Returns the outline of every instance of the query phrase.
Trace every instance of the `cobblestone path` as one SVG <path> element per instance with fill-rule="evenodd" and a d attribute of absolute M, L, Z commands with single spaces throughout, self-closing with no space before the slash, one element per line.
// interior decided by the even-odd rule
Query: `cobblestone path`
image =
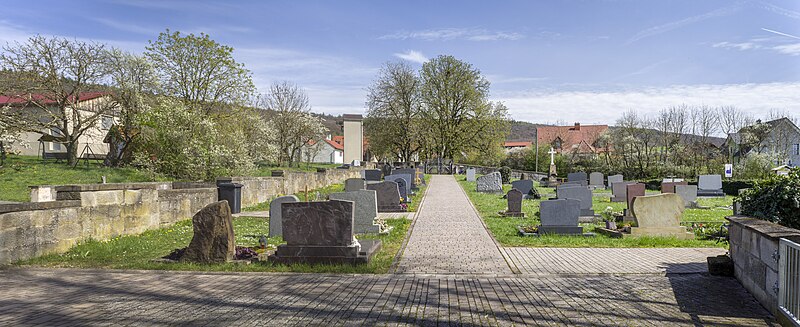
<path fill-rule="evenodd" d="M 220 326 L 316 326 L 403 325 L 414 326 L 459 325 L 468 326 L 489 325 L 493 326 L 532 325 L 555 326 L 573 325 L 656 326 L 771 326 L 769 315 L 733 278 L 712 277 L 702 274 L 607 276 L 558 277 L 520 277 L 498 278 L 457 276 L 452 275 L 427 278 L 409 275 L 381 275 L 247 274 L 214 274 L 171 272 L 130 272 L 45 269 L 0 271 L 0 326 L 44 325 L 88 326 L 163 325 Z"/>
<path fill-rule="evenodd" d="M 438 274 L 483 274 L 506 275 L 512 273 L 501 252 L 483 225 L 481 219 L 474 210 L 470 201 L 453 176 L 445 175 L 433 175 L 425 197 L 417 215 L 410 238 L 395 273 Z"/>

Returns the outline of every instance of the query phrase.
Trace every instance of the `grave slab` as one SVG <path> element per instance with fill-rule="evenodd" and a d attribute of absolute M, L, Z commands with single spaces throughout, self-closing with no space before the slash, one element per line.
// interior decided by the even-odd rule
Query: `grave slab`
<path fill-rule="evenodd" d="M 632 204 L 634 216 L 638 227 L 631 227 L 631 236 L 656 236 L 675 237 L 679 239 L 694 239 L 694 234 L 687 231 L 685 226 L 681 226 L 680 222 L 684 209 L 684 201 L 679 194 L 667 193 L 655 195 L 635 197 Z"/>
<path fill-rule="evenodd" d="M 502 192 L 502 183 L 501 174 L 498 172 L 494 172 L 489 174 L 481 176 L 476 179 L 476 186 L 477 192 L 492 193 Z"/>
<path fill-rule="evenodd" d="M 354 191 L 334 193 L 329 195 L 329 200 L 337 200 L 350 201 L 354 202 L 354 233 L 360 234 L 369 233 L 379 233 L 383 232 L 378 224 L 374 221 L 378 214 L 377 203 L 377 192 L 373 190 L 358 190 Z"/>
<path fill-rule="evenodd" d="M 282 236 L 282 213 L 281 209 L 283 203 L 288 203 L 299 202 L 299 199 L 294 195 L 288 195 L 276 198 L 270 202 L 270 206 L 269 213 L 270 217 L 269 224 L 269 237 Z"/>

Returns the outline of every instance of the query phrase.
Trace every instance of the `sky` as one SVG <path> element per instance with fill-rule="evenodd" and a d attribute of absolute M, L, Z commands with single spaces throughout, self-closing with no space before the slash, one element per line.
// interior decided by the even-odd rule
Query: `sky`
<path fill-rule="evenodd" d="M 374 81 L 382 64 L 404 60 L 418 68 L 426 61 L 439 55 L 450 55 L 474 65 L 491 83 L 490 100 L 505 102 L 512 119 L 537 123 L 613 124 L 627 109 L 651 116 L 661 109 L 682 104 L 716 106 L 731 105 L 764 119 L 772 109 L 800 117 L 800 0 L 750 1 L 712 0 L 484 1 L 173 1 L 169 0 L 55 1 L 0 1 L 8 10 L 0 19 L 0 44 L 18 42 L 36 34 L 96 41 L 136 53 L 142 53 L 146 45 L 167 29 L 189 33 L 205 33 L 218 42 L 233 47 L 235 59 L 251 70 L 257 87 L 264 93 L 272 82 L 288 80 L 306 89 L 314 112 L 328 114 L 365 113 L 366 88 Z"/>

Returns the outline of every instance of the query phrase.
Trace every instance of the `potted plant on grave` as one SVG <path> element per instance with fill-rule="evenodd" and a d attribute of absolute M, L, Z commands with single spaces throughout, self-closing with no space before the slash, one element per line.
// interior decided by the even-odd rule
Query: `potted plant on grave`
<path fill-rule="evenodd" d="M 605 227 L 606 229 L 615 230 L 617 229 L 616 222 L 616 218 L 614 214 L 613 209 L 612 207 L 608 206 L 601 214 L 605 222 Z"/>

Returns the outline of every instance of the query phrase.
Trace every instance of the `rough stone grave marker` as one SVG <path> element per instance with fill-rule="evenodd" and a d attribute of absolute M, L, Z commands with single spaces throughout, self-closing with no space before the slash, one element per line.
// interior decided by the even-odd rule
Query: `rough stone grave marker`
<path fill-rule="evenodd" d="M 381 233 L 380 225 L 375 224 L 375 219 L 377 216 L 378 211 L 377 206 L 377 192 L 373 190 L 357 190 L 355 191 L 333 193 L 329 195 L 329 200 L 341 200 L 354 202 L 354 233 L 360 234 L 365 233 Z"/>
<path fill-rule="evenodd" d="M 467 168 L 466 171 L 466 180 L 470 182 L 475 182 L 476 180 L 476 169 L 474 168 Z"/>
<path fill-rule="evenodd" d="M 724 193 L 722 189 L 722 179 L 721 175 L 700 175 L 698 183 L 698 196 L 724 196 Z"/>
<path fill-rule="evenodd" d="M 281 210 L 282 204 L 287 203 L 299 202 L 299 199 L 294 195 L 289 195 L 276 198 L 270 202 L 269 217 L 269 237 L 282 236 L 282 212 Z"/>
<path fill-rule="evenodd" d="M 556 234 L 579 235 L 583 234 L 583 228 L 578 225 L 578 221 L 580 212 L 580 201 L 575 199 L 557 199 L 555 200 L 546 200 L 541 202 L 540 207 L 540 216 L 541 224 L 538 228 L 538 234 Z"/>
<path fill-rule="evenodd" d="M 404 212 L 405 210 L 401 205 L 401 198 L 398 183 L 391 181 L 385 181 L 380 183 L 370 184 L 367 185 L 367 189 L 376 191 L 378 208 L 378 212 Z"/>
<path fill-rule="evenodd" d="M 631 236 L 656 236 L 675 237 L 679 239 L 694 239 L 694 234 L 687 231 L 685 226 L 681 226 L 680 222 L 684 208 L 684 201 L 679 194 L 668 193 L 655 195 L 635 197 L 632 204 L 637 227 L 631 228 Z"/>
<path fill-rule="evenodd" d="M 498 192 L 502 192 L 502 183 L 501 174 L 498 172 L 494 172 L 489 174 L 481 176 L 476 179 L 476 186 L 477 192 L 494 193 Z"/>
<path fill-rule="evenodd" d="M 227 201 L 219 201 L 208 205 L 195 214 L 192 219 L 194 233 L 191 242 L 179 260 L 182 261 L 206 263 L 214 263 L 227 262 L 233 260 L 235 253 L 235 240 L 233 227 L 231 210 Z"/>
<path fill-rule="evenodd" d="M 359 190 L 365 190 L 366 188 L 366 183 L 365 179 L 359 178 L 350 178 L 345 180 L 345 191 L 347 192 Z"/>

